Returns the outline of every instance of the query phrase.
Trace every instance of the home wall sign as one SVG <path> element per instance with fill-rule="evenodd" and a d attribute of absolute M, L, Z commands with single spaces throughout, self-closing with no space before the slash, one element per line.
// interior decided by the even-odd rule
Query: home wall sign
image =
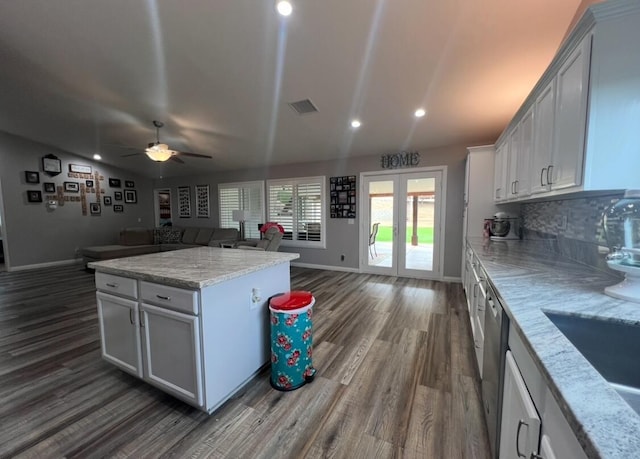
<path fill-rule="evenodd" d="M 330 177 L 330 218 L 356 218 L 356 176 L 342 176 L 340 177 Z"/>
<path fill-rule="evenodd" d="M 382 155 L 381 158 L 381 167 L 384 169 L 391 169 L 411 167 L 415 167 L 419 165 L 420 159 L 420 154 L 417 152 L 409 152 L 403 151 L 399 153 Z"/>
<path fill-rule="evenodd" d="M 91 174 L 92 170 L 91 166 L 82 165 L 74 164 L 69 164 L 69 171 L 75 173 Z"/>

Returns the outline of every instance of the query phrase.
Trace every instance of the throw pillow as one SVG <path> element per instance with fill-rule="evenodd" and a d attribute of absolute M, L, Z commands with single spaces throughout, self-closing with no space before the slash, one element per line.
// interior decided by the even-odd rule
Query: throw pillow
<path fill-rule="evenodd" d="M 156 228 L 154 232 L 154 243 L 159 244 L 169 244 L 180 243 L 182 234 L 182 230 L 169 227 L 164 227 L 160 228 Z"/>

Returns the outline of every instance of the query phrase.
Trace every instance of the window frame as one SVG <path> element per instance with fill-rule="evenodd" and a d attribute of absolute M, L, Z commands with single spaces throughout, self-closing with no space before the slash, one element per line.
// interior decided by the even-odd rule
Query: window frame
<path fill-rule="evenodd" d="M 292 202 L 297 202 L 298 186 L 303 185 L 320 185 L 320 241 L 313 241 L 298 239 L 293 239 L 294 235 L 297 237 L 298 232 L 296 230 L 299 219 L 297 205 L 292 207 L 292 239 L 281 239 L 281 245 L 288 247 L 311 248 L 317 248 L 326 249 L 327 200 L 326 191 L 326 176 L 315 176 L 311 177 L 302 177 L 266 180 L 266 205 L 265 209 L 267 217 L 267 221 L 277 221 L 277 217 L 271 217 L 271 188 L 274 186 L 292 186 Z"/>
<path fill-rule="evenodd" d="M 265 191 L 265 180 L 258 180 L 256 181 L 232 182 L 218 184 L 218 216 L 219 226 L 223 228 L 223 205 L 221 193 L 222 189 L 242 189 L 259 188 L 260 192 L 260 222 L 264 224 L 267 212 L 266 206 Z M 232 227 L 239 230 L 240 226 L 239 222 L 231 221 Z M 247 232 L 247 223 L 245 223 L 245 238 L 250 238 L 249 230 Z M 232 210 L 240 209 L 240 205 L 234 209 L 229 209 Z M 251 239 L 257 239 L 255 237 Z"/>

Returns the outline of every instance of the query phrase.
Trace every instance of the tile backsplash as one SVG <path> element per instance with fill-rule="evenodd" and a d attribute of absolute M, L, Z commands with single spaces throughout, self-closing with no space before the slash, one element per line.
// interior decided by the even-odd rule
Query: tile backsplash
<path fill-rule="evenodd" d="M 612 195 L 574 199 L 528 203 L 522 205 L 521 212 L 525 238 L 546 238 L 555 240 L 556 244 L 551 244 L 552 249 L 576 261 L 602 269 L 608 270 L 604 258 L 606 251 L 602 248 L 607 246 L 602 223 L 603 214 L 606 208 L 621 198 L 622 194 L 617 193 Z"/>

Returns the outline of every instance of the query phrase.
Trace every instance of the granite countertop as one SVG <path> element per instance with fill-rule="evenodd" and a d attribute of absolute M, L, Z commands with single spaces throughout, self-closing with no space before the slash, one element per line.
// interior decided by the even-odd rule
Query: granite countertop
<path fill-rule="evenodd" d="M 89 263 L 88 267 L 100 272 L 129 277 L 181 288 L 194 289 L 199 289 L 238 277 L 299 258 L 299 254 L 292 253 L 205 247 L 177 250 Z"/>
<path fill-rule="evenodd" d="M 594 317 L 640 324 L 640 304 L 612 298 L 603 293 L 604 287 L 618 283 L 620 279 L 610 274 L 572 261 L 546 249 L 543 241 L 503 241 L 495 242 L 480 238 L 471 238 L 469 242 L 495 288 L 511 321 L 519 333 L 564 413 L 576 436 L 588 457 L 625 458 L 637 457 L 640 452 L 640 417 L 613 389 L 546 316 L 543 311 Z"/>

